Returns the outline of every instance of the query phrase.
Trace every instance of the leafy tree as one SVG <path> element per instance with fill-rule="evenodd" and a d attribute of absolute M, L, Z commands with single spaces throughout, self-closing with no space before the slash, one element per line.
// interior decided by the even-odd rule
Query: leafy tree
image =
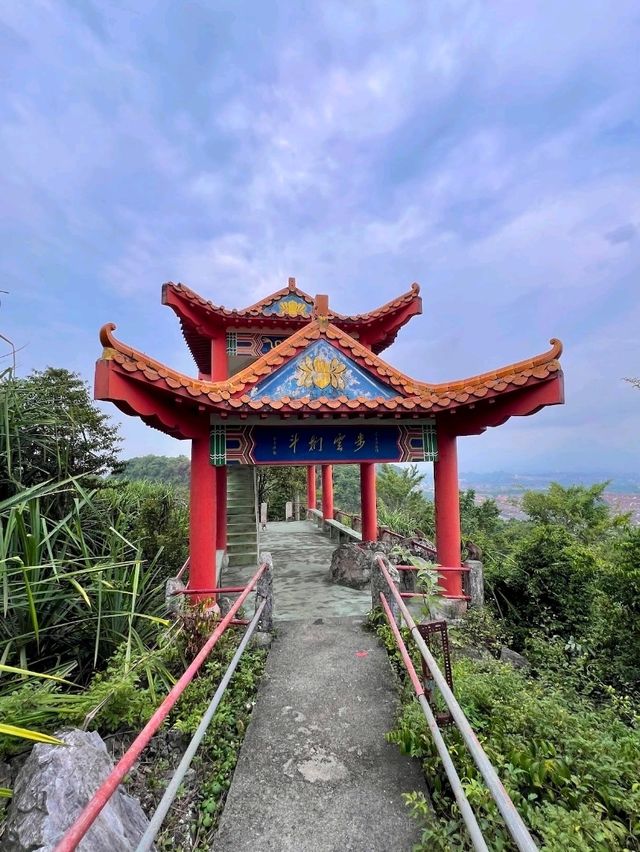
<path fill-rule="evenodd" d="M 147 567 L 157 560 L 160 577 L 175 576 L 187 557 L 189 534 L 189 508 L 188 493 L 186 489 L 158 482 L 139 481 L 116 484 L 112 480 L 96 496 L 96 517 L 99 525 L 112 526 L 119 530 L 127 539 L 138 544 L 141 560 Z"/>
<path fill-rule="evenodd" d="M 335 507 L 344 511 L 355 514 L 359 514 L 361 510 L 360 483 L 360 471 L 358 465 L 337 465 L 333 467 L 334 490 L 334 503 Z"/>
<path fill-rule="evenodd" d="M 408 467 L 400 467 L 388 464 L 382 464 L 379 469 L 377 477 L 377 491 L 379 499 L 389 511 L 393 512 L 406 507 L 408 502 L 415 505 L 418 498 L 423 498 L 421 488 L 424 477 L 418 470 L 417 465 L 413 464 Z"/>
<path fill-rule="evenodd" d="M 432 537 L 434 532 L 434 504 L 426 499 L 421 489 L 423 478 L 416 465 L 402 468 L 394 465 L 385 464 L 380 467 L 377 479 L 377 487 L 379 507 L 379 519 L 382 524 L 389 527 L 395 531 L 410 535 L 419 530 L 428 537 Z"/>
<path fill-rule="evenodd" d="M 606 563 L 598 577 L 598 592 L 592 614 L 593 625 L 591 635 L 593 648 L 601 659 L 601 673 L 605 680 L 613 680 L 626 688 L 636 689 L 640 687 L 640 602 L 640 527 L 634 527 L 626 530 L 613 546 L 610 560 Z"/>
<path fill-rule="evenodd" d="M 552 483 L 547 492 L 535 491 L 525 492 L 522 499 L 522 508 L 532 521 L 546 525 L 560 525 L 582 542 L 593 542 L 610 532 L 614 527 L 626 524 L 628 516 L 611 517 L 609 508 L 602 496 L 608 484 L 604 482 L 590 487 L 580 486 L 570 486 L 566 488 L 556 483 Z"/>
<path fill-rule="evenodd" d="M 303 506 L 306 499 L 306 466 L 264 466 L 258 468 L 258 503 L 266 502 L 268 506 L 268 515 L 271 520 L 285 520 L 285 502 L 299 500 Z"/>
<path fill-rule="evenodd" d="M 469 538 L 476 542 L 480 537 L 484 538 L 496 535 L 502 524 L 499 508 L 494 499 L 477 500 L 475 490 L 469 489 L 460 493 L 460 504 L 461 528 L 463 537 Z"/>
<path fill-rule="evenodd" d="M 185 487 L 189 487 L 190 471 L 190 459 L 184 455 L 174 457 L 154 455 L 137 456 L 123 462 L 122 470 L 118 477 L 132 481 L 141 480 Z"/>
<path fill-rule="evenodd" d="M 597 590 L 596 580 L 600 562 L 592 549 L 575 540 L 569 531 L 560 526 L 536 525 L 518 545 L 514 554 L 514 563 L 505 583 L 494 581 L 494 589 L 500 601 L 506 603 L 505 612 L 519 642 L 523 643 L 529 629 L 543 627 L 549 635 L 559 633 L 566 637 L 573 636 L 584 638 L 588 630 L 591 608 Z"/>
<path fill-rule="evenodd" d="M 117 427 L 93 402 L 87 385 L 78 374 L 62 369 L 48 367 L 45 371 L 35 371 L 22 380 L 6 373 L 0 385 L 0 400 L 3 415 L 0 424 L 0 499 L 46 481 L 61 481 L 71 477 L 85 477 L 85 487 L 98 484 L 99 478 L 119 470 L 118 449 L 121 441 Z"/>

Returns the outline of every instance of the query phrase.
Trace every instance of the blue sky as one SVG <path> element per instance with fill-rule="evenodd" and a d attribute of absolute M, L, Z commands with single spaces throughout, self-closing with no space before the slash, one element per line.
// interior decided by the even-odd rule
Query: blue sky
<path fill-rule="evenodd" d="M 2 219 L 0 331 L 16 342 L 21 373 L 50 364 L 77 370 L 90 380 L 100 348 L 96 332 L 105 321 L 116 321 L 120 338 L 187 373 L 194 370 L 173 313 L 160 305 L 160 285 L 167 279 L 180 280 L 219 304 L 241 307 L 284 285 L 290 275 L 309 293 L 329 293 L 332 306 L 343 312 L 366 312 L 420 281 L 425 313 L 411 322 L 384 357 L 423 381 L 455 379 L 544 352 L 552 335 L 565 342 L 566 404 L 461 441 L 462 470 L 640 472 L 640 395 L 622 377 L 640 374 L 638 261 L 640 256 L 640 5 L 625 0 L 393 2 L 117 2 L 10 0 L 0 7 Z M 122 417 L 126 454 L 186 452 L 189 447 Z"/>

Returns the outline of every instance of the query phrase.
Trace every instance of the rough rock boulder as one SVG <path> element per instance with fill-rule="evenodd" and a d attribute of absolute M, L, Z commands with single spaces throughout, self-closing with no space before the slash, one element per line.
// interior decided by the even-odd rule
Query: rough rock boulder
<path fill-rule="evenodd" d="M 360 590 L 366 588 L 370 582 L 373 553 L 369 550 L 355 544 L 348 543 L 340 545 L 333 553 L 331 565 L 329 571 L 329 579 L 332 583 Z"/>
<path fill-rule="evenodd" d="M 64 741 L 65 745 L 54 746 L 37 743 L 17 776 L 2 845 L 3 852 L 50 852 L 114 766 L 103 741 L 98 733 L 72 729 L 59 732 L 55 735 Z M 136 847 L 148 823 L 140 804 L 120 787 L 112 797 L 78 847 L 79 852 L 128 852 Z"/>

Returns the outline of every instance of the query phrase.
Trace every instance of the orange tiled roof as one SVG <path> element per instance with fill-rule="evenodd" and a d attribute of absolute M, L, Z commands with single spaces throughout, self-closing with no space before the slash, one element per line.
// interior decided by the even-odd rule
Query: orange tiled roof
<path fill-rule="evenodd" d="M 311 311 L 305 315 L 283 316 L 278 313 L 265 313 L 270 306 L 284 296 L 294 294 L 312 308 L 315 301 L 309 294 L 297 287 L 295 279 L 290 278 L 288 285 L 245 309 L 229 309 L 205 299 L 183 284 L 170 282 L 164 284 L 162 290 L 162 301 L 173 309 L 179 317 L 184 337 L 201 373 L 211 373 L 211 338 L 217 328 L 243 325 L 245 320 L 248 325 L 255 323 L 262 327 L 298 329 L 312 320 Z M 419 285 L 414 282 L 409 290 L 374 310 L 361 314 L 347 316 L 329 309 L 327 315 L 336 325 L 362 338 L 374 352 L 379 353 L 393 342 L 400 328 L 422 310 Z"/>
<path fill-rule="evenodd" d="M 192 304 L 210 314 L 228 317 L 254 317 L 263 316 L 262 311 L 282 296 L 293 293 L 305 300 L 308 304 L 313 305 L 313 298 L 295 285 L 295 279 L 289 279 L 288 286 L 279 290 L 258 302 L 243 309 L 230 309 L 207 300 L 182 283 L 167 282 L 163 287 L 180 295 Z"/>
<path fill-rule="evenodd" d="M 275 292 L 269 296 L 243 309 L 230 309 L 209 301 L 181 283 L 168 282 L 163 285 L 163 289 L 169 290 L 181 296 L 190 303 L 210 314 L 220 315 L 231 318 L 264 316 L 262 311 L 283 296 L 292 293 L 300 297 L 310 305 L 314 305 L 314 298 L 296 286 L 295 279 L 289 279 L 289 285 Z M 337 320 L 339 325 L 346 324 L 352 325 L 376 320 L 412 302 L 420 293 L 419 284 L 413 283 L 410 290 L 391 300 L 373 311 L 354 315 L 346 315 L 330 310 L 328 314 L 329 318 Z M 298 322 L 309 322 L 309 317 L 284 317 L 278 316 L 277 319 L 287 321 L 292 319 Z"/>
<path fill-rule="evenodd" d="M 104 348 L 103 359 L 115 362 L 122 371 L 162 390 L 182 394 L 213 410 L 243 411 L 248 412 L 341 410 L 352 413 L 378 411 L 412 411 L 432 414 L 512 391 L 529 384 L 539 383 L 561 373 L 559 360 L 562 350 L 561 342 L 553 338 L 551 350 L 535 357 L 492 371 L 454 382 L 431 384 L 414 380 L 389 365 L 339 328 L 325 320 L 314 320 L 244 370 L 224 381 L 214 382 L 193 379 L 169 368 L 117 340 L 113 334 L 115 325 L 104 325 L 100 335 Z M 325 338 L 358 364 L 387 385 L 397 391 L 397 395 L 389 399 L 339 396 L 335 398 L 251 398 L 248 393 L 254 386 L 300 352 L 309 344 L 321 337 Z"/>

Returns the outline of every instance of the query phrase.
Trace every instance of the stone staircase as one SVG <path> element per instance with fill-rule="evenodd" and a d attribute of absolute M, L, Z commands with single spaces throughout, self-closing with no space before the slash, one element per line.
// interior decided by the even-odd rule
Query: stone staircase
<path fill-rule="evenodd" d="M 233 465 L 228 467 L 227 492 L 227 549 L 229 566 L 256 566 L 258 558 L 258 529 L 256 515 L 256 501 L 254 467 L 247 465 Z"/>

